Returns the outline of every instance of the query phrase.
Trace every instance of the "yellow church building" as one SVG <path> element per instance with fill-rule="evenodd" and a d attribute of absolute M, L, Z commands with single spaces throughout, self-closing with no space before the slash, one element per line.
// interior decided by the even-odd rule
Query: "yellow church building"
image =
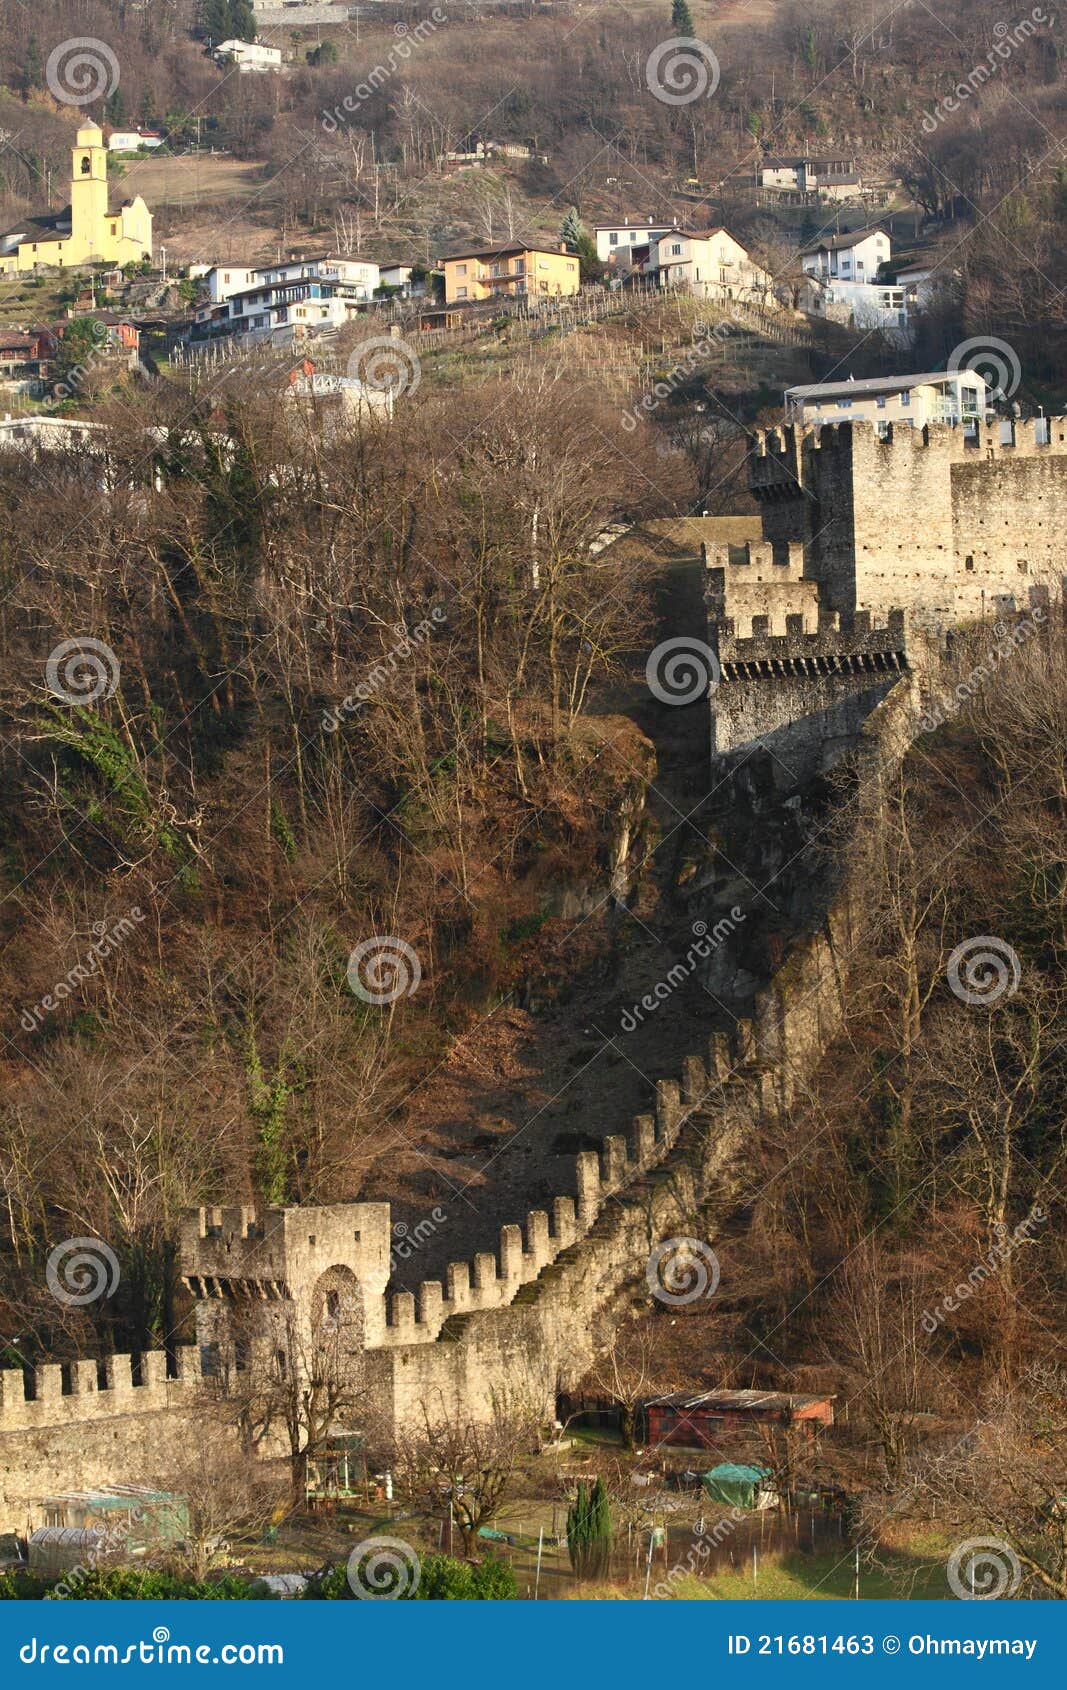
<path fill-rule="evenodd" d="M 0 275 L 32 270 L 37 266 L 69 267 L 100 261 L 120 265 L 152 256 L 152 215 L 140 194 L 114 211 L 109 209 L 107 175 L 108 153 L 101 128 L 90 120 L 80 125 L 72 155 L 71 205 L 64 212 L 25 217 L 0 237 Z"/>

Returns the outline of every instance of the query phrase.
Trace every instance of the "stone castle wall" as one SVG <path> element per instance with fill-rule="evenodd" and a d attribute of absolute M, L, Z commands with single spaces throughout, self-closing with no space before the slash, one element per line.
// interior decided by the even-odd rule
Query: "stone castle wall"
<path fill-rule="evenodd" d="M 750 487 L 760 507 L 764 537 L 776 550 L 801 545 L 805 577 L 818 583 L 820 605 L 845 613 L 862 608 L 880 616 L 895 608 L 940 614 L 947 622 L 983 615 L 997 597 L 1043 583 L 1056 592 L 1067 568 L 1067 539 L 1055 520 L 1056 505 L 1067 497 L 1067 418 L 977 423 L 972 431 L 940 424 L 919 428 L 889 426 L 884 437 L 868 422 L 801 429 L 790 426 L 757 434 L 750 464 Z M 744 596 L 730 614 L 747 614 Z"/>

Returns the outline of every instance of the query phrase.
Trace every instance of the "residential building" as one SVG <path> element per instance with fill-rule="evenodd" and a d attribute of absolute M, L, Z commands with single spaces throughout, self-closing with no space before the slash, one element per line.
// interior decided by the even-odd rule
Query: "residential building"
<path fill-rule="evenodd" d="M 108 138 L 108 150 L 115 153 L 134 152 L 141 150 L 153 150 L 163 145 L 164 137 L 158 131 L 138 130 L 113 130 Z"/>
<path fill-rule="evenodd" d="M 55 346 L 54 337 L 44 328 L 25 330 L 12 327 L 1 327 L 0 332 L 0 383 L 20 391 L 32 391 L 47 377 L 47 361 Z"/>
<path fill-rule="evenodd" d="M 254 267 L 230 265 L 215 265 L 199 278 L 206 287 L 210 301 L 215 304 L 225 301 L 234 294 L 250 287 L 258 274 Z"/>
<path fill-rule="evenodd" d="M 577 294 L 580 286 L 579 258 L 563 249 L 541 248 L 516 241 L 500 246 L 468 250 L 443 259 L 446 304 L 483 300 L 493 297 L 557 297 Z"/>
<path fill-rule="evenodd" d="M 700 231 L 672 230 L 650 242 L 649 271 L 657 275 L 660 286 L 685 290 L 704 299 L 761 305 L 773 309 L 777 307 L 771 275 L 752 260 L 744 247 L 722 227 Z"/>
<path fill-rule="evenodd" d="M 360 258 L 326 254 L 315 258 L 292 259 L 261 267 L 216 266 L 202 278 L 209 298 L 196 309 L 186 337 L 192 344 L 232 335 L 287 346 L 316 332 L 341 326 L 373 301 L 382 274 L 377 263 Z"/>
<path fill-rule="evenodd" d="M 806 274 L 833 280 L 871 282 L 876 280 L 882 266 L 889 263 L 892 250 L 890 236 L 880 227 L 821 237 L 804 250 L 801 256 L 802 268 Z"/>
<path fill-rule="evenodd" d="M 232 39 L 218 44 L 213 55 L 217 61 L 235 65 L 240 74 L 278 71 L 282 70 L 282 55 L 280 49 L 269 47 L 259 42 L 250 43 Z"/>
<path fill-rule="evenodd" d="M 787 422 L 813 424 L 860 421 L 873 422 L 883 433 L 891 423 L 919 427 L 934 423 L 969 423 L 987 419 L 991 409 L 991 398 L 985 379 L 974 370 L 965 369 L 796 386 L 786 389 L 784 400 Z"/>
<path fill-rule="evenodd" d="M 676 224 L 664 220 L 657 223 L 650 217 L 646 222 L 631 222 L 627 220 L 619 223 L 595 226 L 596 256 L 601 263 L 630 265 L 634 248 L 646 247 L 653 241 L 668 233 Z"/>
<path fill-rule="evenodd" d="M 32 270 L 40 266 L 66 267 L 102 261 L 123 264 L 152 256 L 152 215 L 140 194 L 117 209 L 109 209 L 106 148 L 100 126 L 88 120 L 79 126 L 72 155 L 71 202 L 65 211 L 23 218 L 0 237 L 0 275 Z"/>
<path fill-rule="evenodd" d="M 860 281 L 836 281 L 808 275 L 801 292 L 801 310 L 862 332 L 877 330 L 895 345 L 909 346 L 915 337 L 911 321 L 911 304 L 907 290 L 903 286 Z"/>
<path fill-rule="evenodd" d="M 861 193 L 863 184 L 854 160 L 849 158 L 784 157 L 769 155 L 757 166 L 757 181 L 760 187 L 799 203 L 822 199 L 841 201 L 856 197 Z"/>

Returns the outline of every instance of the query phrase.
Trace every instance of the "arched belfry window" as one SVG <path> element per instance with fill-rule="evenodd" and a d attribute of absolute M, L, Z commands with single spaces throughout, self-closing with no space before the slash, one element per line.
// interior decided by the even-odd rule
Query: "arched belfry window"
<path fill-rule="evenodd" d="M 91 169 L 91 161 L 89 156 L 85 155 L 82 159 L 81 164 L 81 174 L 89 174 Z"/>

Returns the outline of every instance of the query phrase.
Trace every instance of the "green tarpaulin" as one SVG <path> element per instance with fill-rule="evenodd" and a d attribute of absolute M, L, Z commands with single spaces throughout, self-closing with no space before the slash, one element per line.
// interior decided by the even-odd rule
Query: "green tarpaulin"
<path fill-rule="evenodd" d="M 751 1509 L 756 1509 L 758 1496 L 768 1477 L 766 1470 L 752 1466 L 725 1463 L 717 1466 L 704 1474 L 703 1483 L 710 1499 L 725 1504 Z"/>

